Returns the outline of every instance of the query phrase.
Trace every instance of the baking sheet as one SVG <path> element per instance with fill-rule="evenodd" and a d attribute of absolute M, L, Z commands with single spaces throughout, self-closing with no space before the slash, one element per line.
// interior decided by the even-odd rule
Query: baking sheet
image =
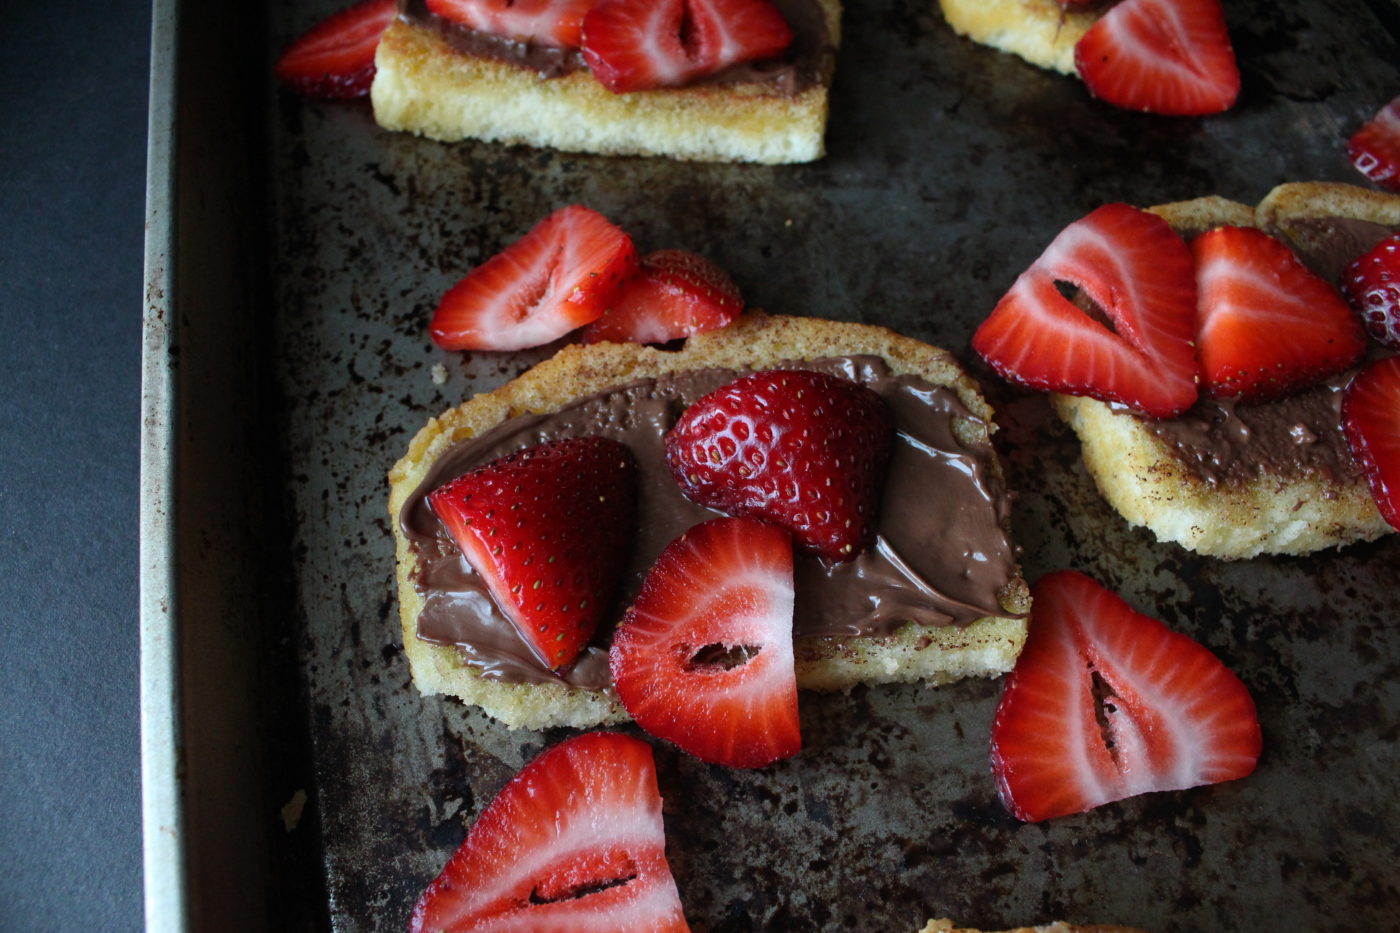
<path fill-rule="evenodd" d="M 1140 608 L 1203 642 L 1243 678 L 1257 701 L 1266 744 L 1257 774 L 1239 783 L 1137 798 L 1040 825 L 1019 825 L 998 804 L 987 763 L 987 738 L 1001 683 L 858 689 L 847 695 L 802 694 L 803 754 L 757 774 L 707 766 L 656 745 L 671 861 L 692 929 L 912 930 L 934 915 L 990 929 L 1055 919 L 1130 923 L 1152 930 L 1388 930 L 1400 905 L 1400 686 L 1400 539 L 1299 559 L 1205 560 L 1130 529 L 1103 504 L 1043 402 L 997 385 L 966 349 L 973 328 L 1061 227 L 1108 200 L 1148 204 L 1218 193 L 1253 204 L 1279 181 L 1357 178 L 1342 157 L 1342 140 L 1400 88 L 1390 4 L 1230 2 L 1227 13 L 1245 80 L 1240 106 L 1222 117 L 1184 120 L 1129 114 L 1090 101 L 1080 84 L 955 37 L 929 0 L 850 0 L 833 94 L 827 158 L 813 165 L 768 168 L 593 157 L 475 143 L 449 146 L 378 130 L 366 104 L 307 103 L 264 84 L 252 118 L 268 154 L 251 172 L 266 196 L 268 227 L 250 266 L 267 291 L 249 376 L 259 439 L 239 467 L 263 476 L 264 527 L 281 536 L 267 546 L 239 536 L 256 592 L 259 672 L 232 668 L 233 684 L 275 685 L 257 712 L 272 741 L 257 752 L 270 845 L 248 844 L 245 855 L 273 867 L 268 928 L 297 924 L 346 931 L 403 929 L 416 897 L 464 836 L 464 827 L 519 767 L 569 730 L 510 731 L 454 701 L 417 695 L 400 648 L 384 475 L 425 419 L 522 371 L 554 348 L 507 355 L 442 353 L 427 338 L 426 323 L 441 292 L 556 206 L 582 201 L 631 231 L 642 249 L 678 247 L 705 253 L 731 271 L 751 303 L 773 311 L 879 323 L 952 350 L 979 375 L 1002 415 L 999 443 L 1020 496 L 1014 516 L 1027 579 L 1067 566 L 1087 571 Z M 340 4 L 319 1 L 265 5 L 267 56 Z M 185 843 L 195 859 L 214 845 L 195 825 Z"/>

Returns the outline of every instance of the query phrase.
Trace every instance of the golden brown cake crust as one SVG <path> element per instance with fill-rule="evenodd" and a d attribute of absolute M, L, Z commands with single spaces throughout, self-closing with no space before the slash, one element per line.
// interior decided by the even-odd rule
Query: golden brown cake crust
<path fill-rule="evenodd" d="M 1078 76 L 1074 61 L 1074 47 L 1101 14 L 1096 10 L 1066 10 L 1055 0 L 939 0 L 944 16 L 956 32 L 975 41 L 1019 56 L 1030 63 L 1071 76 Z"/>
<path fill-rule="evenodd" d="M 694 369 L 762 367 L 784 361 L 812 360 L 855 353 L 881 356 L 896 374 L 918 374 L 933 385 L 948 386 L 980 421 L 957 419 L 954 432 L 967 442 L 989 439 L 993 412 L 968 376 L 947 352 L 876 326 L 767 315 L 751 310 L 728 328 L 691 336 L 682 351 L 666 352 L 635 344 L 572 345 L 493 392 L 480 395 L 430 421 L 414 437 L 405 456 L 391 469 L 389 511 L 396 538 L 398 591 L 404 645 L 417 686 L 425 694 L 447 693 L 479 706 L 512 727 L 535 729 L 564 724 L 580 728 L 623 721 L 627 716 L 611 691 L 597 694 L 556 684 L 516 685 L 481 679 L 461 662 L 454 650 L 417 639 L 415 622 L 424 602 L 410 579 L 416 559 L 398 524 L 398 514 L 437 457 L 451 446 L 520 413 L 556 411 L 568 402 L 630 381 Z M 1024 613 L 1029 612 L 1029 591 L 1019 576 L 999 596 L 1008 618 L 987 617 L 964 627 L 907 625 L 885 638 L 801 639 L 795 650 L 799 686 L 808 689 L 845 689 L 860 683 L 924 681 L 932 686 L 972 676 L 996 676 L 1011 669 L 1026 636 Z"/>
<path fill-rule="evenodd" d="M 1323 182 L 1295 182 L 1276 186 L 1258 205 L 1254 224 L 1263 228 L 1288 230 L 1291 222 L 1299 218 L 1344 217 L 1365 220 L 1390 226 L 1400 226 L 1400 197 L 1384 192 L 1341 183 Z"/>
<path fill-rule="evenodd" d="M 611 155 L 659 155 L 683 160 L 740 161 L 776 164 L 813 161 L 823 155 L 830 67 L 819 84 L 791 97 L 760 83 L 712 85 L 617 94 L 610 92 L 586 70 L 545 80 L 529 69 L 483 57 L 460 54 L 431 29 L 397 19 L 383 35 L 376 56 L 376 76 L 370 93 L 377 122 L 387 129 L 411 132 L 450 143 L 470 138 Z M 840 42 L 840 0 L 819 0 L 833 47 Z"/>
<path fill-rule="evenodd" d="M 1055 394 L 1053 406 L 1081 439 L 1084 462 L 1106 500 L 1132 524 L 1148 527 L 1161 540 L 1172 541 L 1201 554 L 1229 559 L 1249 558 L 1262 554 L 1298 554 L 1375 539 L 1392 530 L 1381 516 L 1364 479 L 1342 484 L 1315 474 L 1267 475 L 1245 484 L 1210 484 L 1180 460 L 1176 453 L 1135 418 L 1092 399 Z M 1291 220 L 1300 217 L 1347 217 L 1400 225 L 1400 197 L 1341 184 L 1297 183 L 1276 187 L 1256 209 L 1215 196 L 1150 208 L 1187 237 L 1224 224 L 1287 230 Z"/>

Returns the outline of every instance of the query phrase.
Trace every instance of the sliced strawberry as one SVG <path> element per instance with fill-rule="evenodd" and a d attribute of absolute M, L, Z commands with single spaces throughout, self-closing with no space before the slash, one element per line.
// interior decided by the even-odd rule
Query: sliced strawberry
<path fill-rule="evenodd" d="M 1189 249 L 1163 219 L 1123 204 L 1107 204 L 1066 228 L 1019 279 L 973 336 L 972 347 L 1003 377 L 1035 388 L 1120 402 L 1155 417 L 1170 417 L 1189 407 L 1197 397 L 1197 366 L 1192 345 L 1196 307 L 1196 288 Z M 1056 283 L 1064 281 L 1079 287 L 1112 320 L 1112 330 L 1062 295 Z"/>
<path fill-rule="evenodd" d="M 1109 9 L 1081 38 L 1075 48 L 1076 67 L 1092 95 L 1122 108 L 1169 115 L 1201 115 L 1221 112 L 1233 106 L 1239 94 L 1241 81 L 1220 0 L 1125 0 Z"/>
<path fill-rule="evenodd" d="M 326 19 L 298 38 L 283 52 L 274 69 L 278 78 L 299 93 L 310 97 L 334 99 L 359 97 L 368 94 L 375 74 L 375 54 L 380 38 L 396 16 L 396 0 L 365 0 Z"/>
<path fill-rule="evenodd" d="M 583 57 L 603 86 L 617 93 L 683 85 L 738 63 L 774 57 L 784 51 L 792 41 L 792 31 L 780 12 L 767 0 L 600 0 L 586 16 L 583 26 Z"/>
<path fill-rule="evenodd" d="M 551 47 L 576 48 L 580 47 L 583 18 L 594 3 L 590 0 L 427 0 L 427 7 L 432 13 L 477 31 Z"/>
<path fill-rule="evenodd" d="M 1373 361 L 1362 369 L 1348 386 L 1343 399 L 1342 416 L 1349 447 L 1367 479 L 1373 496 L 1385 520 L 1393 527 L 1400 531 L 1400 356 Z"/>
<path fill-rule="evenodd" d="M 697 525 L 665 548 L 649 572 L 637 598 L 620 623 L 610 651 L 610 667 L 616 690 L 627 710 L 643 729 L 706 761 L 742 768 L 760 767 L 796 754 L 801 748 L 792 638 L 794 593 L 792 544 L 786 531 L 751 518 L 719 518 Z"/>
<path fill-rule="evenodd" d="M 724 270 L 704 257 L 682 250 L 661 250 L 649 254 L 642 259 L 638 274 L 623 285 L 604 315 L 583 329 L 580 336 L 583 343 L 604 341 L 649 343 L 662 343 L 698 332 L 726 327 L 743 310 L 743 299 L 737 286 Z"/>
<path fill-rule="evenodd" d="M 1008 681 L 992 727 L 991 762 L 1003 802 L 1019 820 L 1036 821 L 1079 812 L 1137 794 L 1180 789 L 1241 778 L 1253 772 L 1262 746 L 1253 700 L 1240 680 L 1202 645 L 1141 613 L 1082 573 L 1063 570 L 1043 577 L 1033 589 L 1033 613 L 1027 642 Z"/>
<path fill-rule="evenodd" d="M 799 546 L 836 563 L 853 559 L 873 540 L 882 484 L 894 437 L 892 418 L 885 403 L 870 390 L 847 380 L 822 373 L 776 369 L 743 377 L 706 395 L 690 406 L 665 438 L 667 466 L 687 497 L 699 504 L 728 513 L 753 515 L 790 530 Z"/>
<path fill-rule="evenodd" d="M 637 466 L 631 451 L 618 442 L 599 437 L 580 437 L 541 445 L 501 458 L 461 476 L 428 494 L 428 503 L 472 567 L 481 575 L 496 603 L 549 669 L 557 669 L 572 662 L 595 631 L 623 572 L 635 526 Z"/>
<path fill-rule="evenodd" d="M 1237 396 L 1251 402 L 1278 397 L 1349 367 L 1365 350 L 1365 338 L 1361 326 L 1335 288 L 1306 268 L 1286 245 L 1257 229 L 1240 227 L 1221 227 L 1198 236 L 1192 243 L 1199 294 L 1197 340 L 1206 391 L 1217 396 Z"/>
<path fill-rule="evenodd" d="M 410 922 L 411 933 L 448 933 L 471 930 L 573 933 L 586 930 L 625 933 L 682 933 L 689 930 L 666 856 L 662 808 L 652 751 L 645 741 L 613 733 L 595 732 L 576 736 L 544 751 L 516 775 L 484 809 L 462 843 L 418 901 Z"/>
<path fill-rule="evenodd" d="M 1347 146 L 1347 154 L 1353 165 L 1372 182 L 1393 191 L 1400 191 L 1400 96 L 1379 111 L 1373 119 L 1365 123 L 1350 139 Z"/>
<path fill-rule="evenodd" d="M 444 349 L 516 350 L 543 345 L 600 316 L 621 283 L 636 271 L 637 254 L 629 236 L 596 211 L 576 205 L 559 209 L 540 222 L 522 238 L 475 269 L 442 297 L 430 326 L 433 340 Z"/>
<path fill-rule="evenodd" d="M 1365 329 L 1374 339 L 1387 348 L 1400 350 L 1400 233 L 1385 238 L 1371 250 L 1348 265 L 1340 284 L 1343 295 L 1360 318 Z"/>

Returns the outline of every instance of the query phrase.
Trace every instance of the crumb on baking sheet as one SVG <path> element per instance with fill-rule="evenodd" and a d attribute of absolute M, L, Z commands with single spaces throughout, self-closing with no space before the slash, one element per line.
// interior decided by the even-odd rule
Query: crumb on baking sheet
<path fill-rule="evenodd" d="M 446 366 L 442 363 L 436 363 L 431 370 L 431 377 L 434 384 L 440 386 L 446 383 L 448 376 Z"/>
<path fill-rule="evenodd" d="M 281 808 L 281 816 L 284 826 L 284 830 L 289 833 L 295 829 L 301 820 L 308 798 L 304 789 L 298 789 L 287 803 Z"/>

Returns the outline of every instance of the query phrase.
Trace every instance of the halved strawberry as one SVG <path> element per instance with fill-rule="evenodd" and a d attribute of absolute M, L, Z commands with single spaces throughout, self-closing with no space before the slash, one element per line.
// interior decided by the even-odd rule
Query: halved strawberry
<path fill-rule="evenodd" d="M 635 272 L 638 256 L 629 236 L 597 212 L 577 204 L 559 209 L 533 227 L 524 237 L 478 267 L 445 294 L 431 321 L 432 339 L 444 349 L 516 350 L 543 345 L 600 316 L 621 283 Z"/>
<path fill-rule="evenodd" d="M 1092 95 L 1118 107 L 1168 115 L 1201 115 L 1222 112 L 1234 105 L 1242 85 L 1220 0 L 1126 0 L 1113 6 L 1088 30 L 1075 47 L 1076 67 Z"/>
<path fill-rule="evenodd" d="M 368 93 L 375 74 L 375 54 L 380 38 L 396 16 L 396 0 L 365 0 L 326 19 L 294 41 L 279 58 L 274 70 L 278 78 L 296 91 L 306 96 L 331 99 L 360 97 Z"/>
<path fill-rule="evenodd" d="M 1372 182 L 1394 191 L 1400 191 L 1400 97 L 1397 97 L 1377 113 L 1373 119 L 1365 123 L 1350 139 L 1347 146 L 1347 154 L 1353 165 Z"/>
<path fill-rule="evenodd" d="M 1223 226 L 1194 238 L 1191 247 L 1195 259 L 1199 302 L 1197 337 L 1205 389 L 1215 396 L 1237 396 L 1251 402 L 1278 397 L 1349 367 L 1365 350 L 1365 337 L 1359 322 L 1335 288 L 1306 268 L 1286 245 L 1257 229 Z"/>
<path fill-rule="evenodd" d="M 1373 496 L 1385 520 L 1393 527 L 1400 531 L 1400 357 L 1391 357 L 1371 362 L 1360 371 L 1347 388 L 1343 399 L 1342 416 L 1349 447 L 1367 479 Z"/>
<path fill-rule="evenodd" d="M 689 407 L 665 437 L 666 464 L 689 499 L 715 510 L 764 518 L 790 531 L 799 546 L 836 563 L 853 559 L 873 540 L 880 493 L 894 437 L 893 421 L 885 402 L 865 387 L 829 374 L 797 370 L 774 370 L 742 377 L 702 397 Z"/>
<path fill-rule="evenodd" d="M 617 628 L 610 651 L 610 667 L 616 690 L 627 710 L 643 729 L 706 761 L 742 768 L 760 767 L 796 754 L 801 748 L 792 638 L 794 592 L 792 544 L 786 531 L 751 518 L 719 518 L 695 526 L 665 548 L 649 572 L 634 603 Z"/>
<path fill-rule="evenodd" d="M 578 48 L 581 44 L 582 20 L 593 4 L 593 0 L 427 0 L 427 8 L 436 15 L 481 32 L 551 47 Z"/>
<path fill-rule="evenodd" d="M 689 930 L 666 856 L 662 808 L 652 751 L 645 741 L 613 733 L 595 732 L 577 736 L 544 751 L 516 775 L 485 808 L 437 878 L 429 884 L 416 905 L 410 923 L 411 933 L 452 933 L 456 931 L 534 931 L 538 933 L 573 933 L 586 930 L 624 933 L 679 933 Z"/>
<path fill-rule="evenodd" d="M 579 335 L 583 344 L 604 341 L 650 343 L 662 343 L 698 332 L 727 326 L 743 310 L 743 299 L 737 286 L 724 270 L 704 257 L 682 250 L 660 250 L 643 257 L 638 274 L 623 285 L 604 315 L 585 327 Z"/>
<path fill-rule="evenodd" d="M 1340 285 L 1342 293 L 1362 322 L 1363 326 L 1373 339 L 1389 349 L 1400 350 L 1400 232 L 1387 237 L 1369 251 L 1351 262 L 1346 269 Z"/>
<path fill-rule="evenodd" d="M 463 475 L 428 494 L 428 504 L 447 529 L 465 558 L 483 579 L 495 601 L 548 668 L 557 669 L 571 663 L 594 632 L 622 575 L 635 529 L 637 464 L 630 450 L 618 442 L 600 437 L 579 437 L 541 445 L 506 456 Z"/>
<path fill-rule="evenodd" d="M 1196 306 L 1196 287 L 1190 250 L 1163 219 L 1124 204 L 1108 204 L 1067 227 L 1017 281 L 973 336 L 972 347 L 1003 377 L 1035 388 L 1120 402 L 1155 417 L 1170 417 L 1186 409 L 1197 399 L 1197 365 L 1192 344 Z M 1059 293 L 1059 281 L 1079 286 L 1111 320 L 1112 330 Z"/>
<path fill-rule="evenodd" d="M 1019 820 L 1037 821 L 1080 812 L 1139 793 L 1180 789 L 1241 778 L 1253 772 L 1263 744 L 1254 703 L 1242 682 L 1202 645 L 1128 606 L 1122 599 L 1079 572 L 1063 571 L 1044 576 L 1032 590 L 1033 612 L 1027 642 L 1008 681 L 992 729 L 991 761 L 1002 801 Z"/>
<path fill-rule="evenodd" d="M 583 25 L 583 57 L 603 86 L 618 93 L 682 85 L 738 63 L 773 57 L 784 51 L 792 41 L 792 31 L 780 12 L 767 0 L 600 0 L 586 16 Z"/>

